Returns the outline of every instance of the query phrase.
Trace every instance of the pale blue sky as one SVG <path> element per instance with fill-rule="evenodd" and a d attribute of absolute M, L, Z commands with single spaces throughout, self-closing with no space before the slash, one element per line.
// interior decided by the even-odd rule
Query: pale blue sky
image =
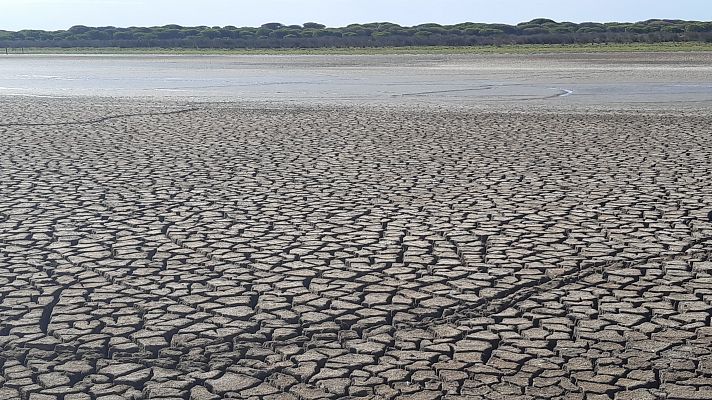
<path fill-rule="evenodd" d="M 79 24 L 94 26 L 149 26 L 173 23 L 184 25 L 215 25 L 258 26 L 266 22 L 281 22 L 287 24 L 299 24 L 310 21 L 318 22 L 333 26 L 342 26 L 352 23 L 387 21 L 408 25 L 430 22 L 446 24 L 470 21 L 516 23 L 539 17 L 572 22 L 595 21 L 636 21 L 654 18 L 712 20 L 712 0 L 0 0 L 0 29 L 17 30 L 25 28 L 40 29 L 63 29 Z"/>

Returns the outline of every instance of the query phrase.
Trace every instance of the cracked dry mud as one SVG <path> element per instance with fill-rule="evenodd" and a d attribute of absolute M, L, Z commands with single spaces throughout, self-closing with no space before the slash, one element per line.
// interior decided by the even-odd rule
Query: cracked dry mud
<path fill-rule="evenodd" d="M 13 99 L 18 115 L 42 115 L 45 108 L 63 109 L 65 121 L 3 120 L 0 131 L 0 399 L 334 399 L 338 398 L 409 399 L 712 399 L 712 224 L 706 219 L 712 205 L 712 117 L 701 114 L 498 112 L 294 107 L 266 109 L 212 103 L 152 113 L 133 103 L 112 105 L 114 116 L 80 117 L 99 106 L 78 101 L 34 102 Z"/>

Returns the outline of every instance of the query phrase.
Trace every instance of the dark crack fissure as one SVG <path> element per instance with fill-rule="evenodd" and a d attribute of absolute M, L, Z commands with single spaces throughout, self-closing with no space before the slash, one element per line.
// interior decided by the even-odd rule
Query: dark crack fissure
<path fill-rule="evenodd" d="M 74 121 L 51 123 L 4 123 L 0 124 L 0 127 L 6 127 L 25 126 L 29 127 L 36 126 L 58 126 L 81 125 L 85 125 L 99 123 L 109 120 L 132 117 L 153 116 L 163 116 L 180 114 L 197 111 L 200 109 L 198 108 L 191 108 L 187 109 L 177 110 L 172 111 L 152 113 L 136 113 L 113 115 L 85 121 Z"/>
<path fill-rule="evenodd" d="M 49 325 L 55 307 L 59 302 L 63 288 L 57 288 L 52 294 L 52 298 L 50 302 L 44 306 L 39 322 L 41 331 L 45 334 L 47 334 Z"/>

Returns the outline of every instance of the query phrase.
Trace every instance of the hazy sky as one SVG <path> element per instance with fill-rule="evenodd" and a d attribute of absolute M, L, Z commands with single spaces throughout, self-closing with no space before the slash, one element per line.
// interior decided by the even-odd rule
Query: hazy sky
<path fill-rule="evenodd" d="M 712 20 L 712 0 L 0 0 L 0 30 L 39 29 L 64 29 L 77 24 L 96 26 L 149 26 L 173 23 L 184 25 L 215 25 L 258 26 L 266 22 L 281 22 L 287 24 L 299 24 L 312 21 L 334 26 L 343 26 L 351 23 L 385 21 L 408 25 L 430 22 L 446 24 L 466 21 L 516 23 L 539 17 L 576 22 L 591 21 L 636 21 L 654 18 Z"/>

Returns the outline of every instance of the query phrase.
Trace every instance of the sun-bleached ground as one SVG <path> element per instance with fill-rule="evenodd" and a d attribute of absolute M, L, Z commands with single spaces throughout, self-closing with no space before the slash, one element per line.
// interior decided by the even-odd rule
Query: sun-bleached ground
<path fill-rule="evenodd" d="M 604 85 L 604 78 L 579 66 L 580 74 L 569 78 L 573 94 L 531 100 L 502 97 L 485 103 L 483 95 L 425 94 L 345 102 L 326 95 L 318 101 L 298 96 L 247 101 L 139 96 L 124 98 L 70 96 L 61 99 L 18 96 L 3 98 L 0 130 L 0 399 L 316 399 L 320 398 L 509 399 L 703 399 L 712 397 L 712 225 L 706 217 L 712 209 L 712 121 L 704 99 L 710 91 L 650 95 L 657 103 L 607 105 L 598 96 L 585 97 L 575 85 Z M 611 54 L 609 64 L 621 66 L 613 75 L 651 87 L 698 80 L 697 60 L 654 61 L 645 72 L 659 77 L 649 82 L 624 68 L 629 63 Z M 541 89 L 554 72 L 541 68 L 520 77 Z M 456 63 L 471 72 L 470 63 L 449 61 L 436 87 L 449 87 Z M 556 59 L 556 65 L 599 65 L 604 61 L 587 59 Z M 524 70 L 549 61 L 526 60 L 520 62 Z"/>
<path fill-rule="evenodd" d="M 410 105 L 423 104 L 478 106 L 500 104 L 583 106 L 604 105 L 611 107 L 664 103 L 679 106 L 712 102 L 712 52 L 691 53 L 631 53 L 507 55 L 318 55 L 260 56 L 80 55 L 10 56 L 0 57 L 0 95 L 55 97 L 91 96 L 222 101 L 272 101 L 293 103 Z"/>

